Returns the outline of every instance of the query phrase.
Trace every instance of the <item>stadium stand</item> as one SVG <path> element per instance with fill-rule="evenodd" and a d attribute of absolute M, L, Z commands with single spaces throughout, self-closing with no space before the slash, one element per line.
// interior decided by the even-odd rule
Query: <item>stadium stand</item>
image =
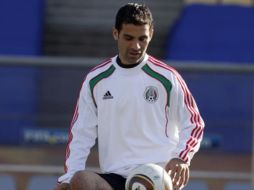
<path fill-rule="evenodd" d="M 45 38 L 44 53 L 48 55 L 62 55 L 75 56 L 98 57 L 108 57 L 116 54 L 115 43 L 111 36 L 112 27 L 114 24 L 114 20 L 115 14 L 119 7 L 129 2 L 130 1 L 124 0 L 115 1 L 113 0 L 105 1 L 95 0 L 91 2 L 89 1 L 76 0 L 72 1 L 60 0 L 51 0 L 47 2 L 47 7 L 45 29 Z M 139 0 L 135 2 L 144 2 L 152 9 L 155 20 L 155 29 L 156 35 L 155 35 L 150 48 L 150 52 L 157 57 L 163 57 L 168 30 L 177 18 L 181 10 L 183 4 L 183 0 L 173 0 L 169 1 L 165 0 L 149 1 L 143 1 Z"/>
<path fill-rule="evenodd" d="M 40 0 L 32 1 L 34 0 L 29 0 L 29 6 L 25 5 L 20 1 L 15 0 L 10 1 L 6 1 L 1 3 L 0 10 L 0 24 L 1 28 L 0 33 L 0 55 L 40 55 L 41 50 L 43 41 L 42 40 L 43 31 L 44 9 L 44 0 Z"/>
<path fill-rule="evenodd" d="M 254 28 L 252 22 L 254 18 L 254 7 L 250 6 L 225 5 L 217 4 L 212 5 L 200 4 L 190 4 L 192 5 L 185 6 L 179 19 L 174 26 L 169 35 L 166 52 L 166 59 L 181 60 L 208 61 L 223 62 L 236 62 L 241 63 L 246 62 L 246 63 L 254 61 L 254 48 L 253 44 L 254 40 Z"/>
<path fill-rule="evenodd" d="M 0 87 L 1 91 L 0 100 L 0 112 L 1 116 L 0 125 L 1 125 L 0 132 L 0 143 L 5 144 L 15 144 L 19 143 L 20 135 L 24 126 L 32 125 L 32 123 L 25 121 L 24 117 L 33 113 L 36 111 L 37 89 L 37 80 L 39 76 L 37 70 L 32 68 L 21 68 L 17 66 L 15 67 L 0 67 Z M 29 1 L 27 5 L 18 0 L 4 1 L 0 7 L 0 23 L 1 28 L 0 33 L 0 55 L 9 56 L 34 56 L 41 55 L 43 30 L 44 8 L 44 0 Z"/>

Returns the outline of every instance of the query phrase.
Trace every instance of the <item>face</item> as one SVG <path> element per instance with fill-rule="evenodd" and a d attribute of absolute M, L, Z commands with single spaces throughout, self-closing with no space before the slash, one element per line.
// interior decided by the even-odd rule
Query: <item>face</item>
<path fill-rule="evenodd" d="M 123 23 L 121 31 L 116 30 L 118 29 L 113 28 L 113 36 L 116 41 L 117 39 L 118 46 L 119 56 L 123 64 L 134 64 L 138 62 L 142 59 L 146 52 L 148 46 L 151 40 L 153 35 L 153 31 L 148 24 L 144 25 L 124 24 Z"/>

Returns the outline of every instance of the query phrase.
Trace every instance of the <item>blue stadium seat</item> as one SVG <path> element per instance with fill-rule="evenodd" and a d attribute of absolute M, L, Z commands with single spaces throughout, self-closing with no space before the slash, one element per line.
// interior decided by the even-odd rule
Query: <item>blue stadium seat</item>
<path fill-rule="evenodd" d="M 27 190 L 53 190 L 57 182 L 58 177 L 57 176 L 47 175 L 39 175 L 35 176 L 32 176 L 28 182 L 28 185 Z"/>
<path fill-rule="evenodd" d="M 251 190 L 251 183 L 245 182 L 235 182 L 231 181 L 233 182 L 227 182 L 224 187 L 224 190 Z"/>
<path fill-rule="evenodd" d="M 14 177 L 10 175 L 6 175 L 2 174 L 0 176 L 0 190 L 16 190 L 16 182 Z"/>
<path fill-rule="evenodd" d="M 208 184 L 204 181 L 202 180 L 190 180 L 187 185 L 184 189 L 185 190 L 209 190 Z"/>
<path fill-rule="evenodd" d="M 253 42 L 254 38 L 253 34 L 254 32 L 254 25 L 251 23 L 254 18 L 254 7 L 226 5 L 222 6 L 217 3 L 213 5 L 201 4 L 193 4 L 184 7 L 181 13 L 181 16 L 170 31 L 169 34 L 166 51 L 166 59 L 175 60 L 210 61 L 220 63 L 221 61 L 225 62 L 242 63 L 253 63 L 254 59 L 254 54 L 252 53 L 254 50 Z"/>

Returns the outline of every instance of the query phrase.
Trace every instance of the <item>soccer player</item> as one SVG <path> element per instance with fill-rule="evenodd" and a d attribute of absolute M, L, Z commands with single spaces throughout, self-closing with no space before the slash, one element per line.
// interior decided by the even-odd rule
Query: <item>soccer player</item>
<path fill-rule="evenodd" d="M 126 178 L 131 170 L 144 163 L 154 163 L 162 166 L 170 173 L 175 190 L 179 190 L 187 184 L 189 177 L 189 165 L 194 154 L 198 151 L 203 134 L 204 124 L 194 99 L 183 79 L 176 70 L 146 53 L 149 44 L 154 34 L 153 18 L 150 9 L 144 5 L 133 3 L 129 3 L 119 9 L 116 16 L 115 25 L 113 29 L 113 36 L 118 46 L 118 54 L 99 65 L 90 71 L 84 80 L 79 96 L 78 101 L 71 125 L 70 133 L 66 153 L 65 174 L 60 177 L 56 190 L 124 190 Z M 98 138 L 98 145 L 99 161 L 101 173 L 86 171 L 86 161 L 91 149 Z"/>

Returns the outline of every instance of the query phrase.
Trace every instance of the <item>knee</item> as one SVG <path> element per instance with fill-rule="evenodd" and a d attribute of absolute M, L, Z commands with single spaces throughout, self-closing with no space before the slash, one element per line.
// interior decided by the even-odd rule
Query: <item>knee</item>
<path fill-rule="evenodd" d="M 90 171 L 86 171 L 85 170 L 81 171 L 77 171 L 72 178 L 70 182 L 70 184 L 71 190 L 112 190 L 111 186 L 103 179 L 95 173 Z"/>
<path fill-rule="evenodd" d="M 73 176 L 70 182 L 71 190 L 83 190 L 84 188 L 84 186 L 85 188 L 88 180 L 89 180 L 88 178 L 88 174 L 87 176 L 85 171 L 77 171 Z"/>

